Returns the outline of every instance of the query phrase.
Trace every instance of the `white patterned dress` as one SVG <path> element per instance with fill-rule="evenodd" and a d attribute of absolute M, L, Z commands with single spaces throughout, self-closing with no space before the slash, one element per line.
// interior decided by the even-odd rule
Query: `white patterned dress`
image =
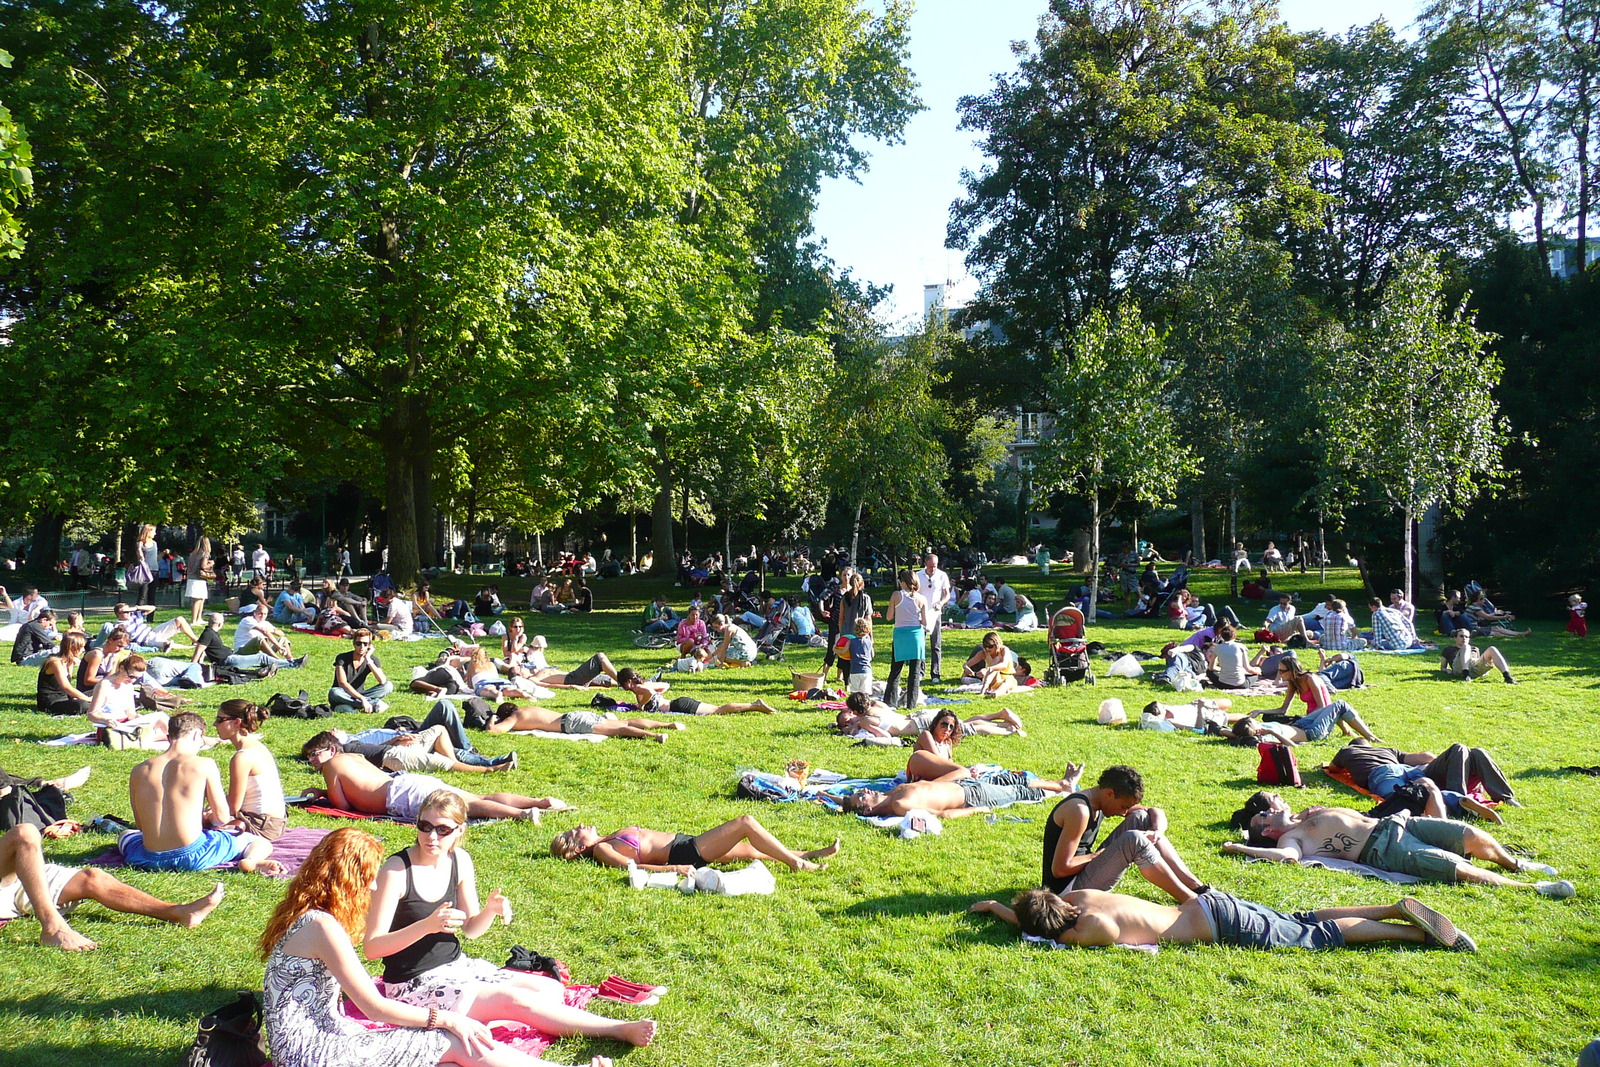
<path fill-rule="evenodd" d="M 323 961 L 286 954 L 280 941 L 267 960 L 264 978 L 265 1019 L 273 1062 L 279 1067 L 434 1067 L 448 1049 L 449 1039 L 445 1031 L 414 1028 L 369 1030 L 339 1011 L 340 986 Z M 285 940 L 302 928 L 318 911 L 300 916 L 285 934 Z"/>

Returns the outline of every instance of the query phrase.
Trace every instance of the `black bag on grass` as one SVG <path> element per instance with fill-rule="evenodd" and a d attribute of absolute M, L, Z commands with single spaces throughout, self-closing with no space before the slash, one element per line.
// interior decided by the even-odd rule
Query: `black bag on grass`
<path fill-rule="evenodd" d="M 494 709 L 487 701 L 479 697 L 474 696 L 466 699 L 461 703 L 461 715 L 464 723 L 468 728 L 485 731 L 492 720 Z"/>
<path fill-rule="evenodd" d="M 199 1022 L 197 1036 L 185 1062 L 185 1067 L 263 1067 L 269 1062 L 262 1043 L 262 1007 L 254 992 L 240 992 L 236 1001 L 227 1004 L 202 1017 Z"/>

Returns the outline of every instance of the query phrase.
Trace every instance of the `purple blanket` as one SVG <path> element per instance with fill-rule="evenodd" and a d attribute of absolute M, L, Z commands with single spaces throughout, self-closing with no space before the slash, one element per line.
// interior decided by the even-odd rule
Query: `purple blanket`
<path fill-rule="evenodd" d="M 282 864 L 285 869 L 284 878 L 291 877 L 298 871 L 313 849 L 331 830 L 321 828 L 298 827 L 288 829 L 283 836 L 275 842 L 270 858 Z M 87 865 L 106 868 L 117 868 L 126 866 L 121 853 L 115 847 L 87 861 Z M 229 862 L 212 869 L 219 870 L 237 870 L 237 862 Z"/>

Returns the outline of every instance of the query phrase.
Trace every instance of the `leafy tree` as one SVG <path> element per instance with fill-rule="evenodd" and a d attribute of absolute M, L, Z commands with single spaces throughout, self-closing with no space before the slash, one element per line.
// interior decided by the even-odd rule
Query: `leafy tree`
<path fill-rule="evenodd" d="M 1312 185 L 1326 196 L 1313 224 L 1286 234 L 1302 278 L 1336 310 L 1367 308 L 1393 276 L 1401 250 L 1416 247 L 1459 258 L 1491 245 L 1514 198 L 1511 176 L 1494 144 L 1474 120 L 1458 39 L 1451 35 L 1413 44 L 1401 38 L 1381 20 L 1338 37 L 1314 33 L 1299 39 L 1295 53 L 1295 110 L 1336 151 L 1312 163 Z"/>
<path fill-rule="evenodd" d="M 1403 521 L 1403 586 L 1409 599 L 1414 589 L 1413 521 L 1434 505 L 1457 514 L 1503 478 L 1501 442 L 1511 433 L 1494 395 L 1503 371 L 1499 360 L 1486 352 L 1491 337 L 1478 329 L 1464 302 L 1451 309 L 1444 300 L 1444 283 L 1436 257 L 1419 253 L 1404 258 L 1397 276 L 1373 312 L 1358 323 L 1344 343 L 1329 346 L 1319 378 L 1318 402 L 1325 434 L 1327 496 L 1335 506 L 1357 500 L 1373 485 Z"/>
<path fill-rule="evenodd" d="M 1291 39 L 1268 7 L 1227 1 L 1204 9 L 1177 0 L 1056 0 L 1015 72 L 998 76 L 990 94 L 961 100 L 962 128 L 979 133 L 989 161 L 979 173 L 963 175 L 967 195 L 952 207 L 947 243 L 968 252 L 967 265 L 983 284 L 972 313 L 1002 324 L 1014 352 L 1035 362 L 1034 378 L 1095 309 L 1108 310 L 1125 299 L 1148 300 L 1171 275 L 1200 260 L 1223 232 L 1242 223 L 1266 228 L 1308 218 L 1321 199 L 1306 178 L 1309 167 L 1328 152 L 1311 131 L 1286 115 L 1285 95 L 1292 85 Z"/>
<path fill-rule="evenodd" d="M 1129 304 L 1113 311 L 1093 310 L 1074 333 L 1071 350 L 1061 350 L 1048 380 L 1046 402 L 1055 421 L 1052 435 L 1041 448 L 1034 475 L 1040 487 L 1059 492 L 1081 492 L 1090 502 L 1090 606 L 1098 604 L 1102 498 L 1108 492 L 1145 504 L 1162 504 L 1173 496 L 1181 479 L 1198 471 L 1192 452 L 1178 432 L 1170 411 L 1172 377 L 1163 340 L 1143 318 L 1137 306 Z"/>
<path fill-rule="evenodd" d="M 31 169 L 32 155 L 26 131 L 17 123 L 8 109 L 0 103 L 0 257 L 15 258 L 20 254 L 23 243 L 21 229 L 16 217 L 18 207 L 31 191 L 33 182 Z M 11 68 L 12 55 L 0 48 L 0 68 Z"/>

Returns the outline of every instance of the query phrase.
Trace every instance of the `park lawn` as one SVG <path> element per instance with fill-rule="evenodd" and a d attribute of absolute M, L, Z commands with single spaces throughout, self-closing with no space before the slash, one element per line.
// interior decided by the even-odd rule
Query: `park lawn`
<path fill-rule="evenodd" d="M 630 1052 L 612 1043 L 567 1039 L 550 1053 L 559 1063 L 627 1052 L 627 1063 L 898 1067 L 906 1062 L 1027 1065 L 1196 1064 L 1266 1067 L 1295 1062 L 1347 1065 L 1567 1065 L 1600 1030 L 1596 908 L 1599 781 L 1560 768 L 1600 763 L 1592 647 L 1541 621 L 1532 637 L 1500 641 L 1523 684 L 1444 682 L 1432 657 L 1362 656 L 1370 688 L 1349 697 L 1378 735 L 1401 749 L 1439 749 L 1459 739 L 1491 748 L 1529 807 L 1510 811 L 1500 839 L 1562 869 L 1580 891 L 1565 903 L 1507 889 L 1425 885 L 1410 890 L 1475 935 L 1477 956 L 1392 948 L 1334 953 L 1259 953 L 1209 946 L 1164 949 L 1157 957 L 1129 951 L 1045 951 L 1025 946 L 996 922 L 963 914 L 968 903 L 1037 885 L 1045 805 L 1010 809 L 1030 822 L 952 821 L 942 835 L 909 842 L 814 806 L 760 804 L 732 799 L 739 768 L 780 769 L 791 757 L 852 775 L 893 774 L 908 752 L 850 746 L 830 732 L 831 714 L 788 710 L 789 669 L 818 663 L 816 649 L 746 671 L 673 676 L 674 690 L 710 699 L 769 699 L 781 713 L 696 719 L 664 745 L 614 739 L 598 745 L 483 735 L 483 752 L 519 751 L 523 766 L 509 775 L 454 777 L 465 788 L 558 795 L 581 808 L 536 827 L 500 823 L 469 834 L 483 892 L 503 886 L 517 908 L 513 926 L 496 926 L 468 951 L 498 961 L 514 943 L 565 959 L 577 980 L 597 982 L 610 973 L 672 987 L 650 1014 L 662 1023 L 654 1046 Z M 180 1062 L 200 1014 L 262 981 L 254 942 L 282 890 L 273 880 L 228 874 L 225 902 L 197 932 L 84 907 L 72 921 L 102 948 L 71 956 L 38 947 L 36 923 L 19 920 L 0 930 L 0 1064 L 144 1067 Z M 1285 909 L 1393 902 L 1400 889 L 1343 874 L 1245 862 L 1220 852 L 1228 815 L 1254 788 L 1255 752 L 1201 737 L 1095 725 L 1100 699 L 1119 696 L 1134 719 L 1145 701 L 1173 697 L 1143 680 L 1104 679 L 1014 698 L 1030 736 L 970 740 L 961 755 L 1056 777 L 1068 761 L 1086 762 L 1089 782 L 1107 763 L 1128 762 L 1145 773 L 1148 800 L 1170 813 L 1172 839 L 1200 877 L 1229 892 Z M 843 838 L 843 852 L 820 874 L 779 873 L 774 896 L 731 899 L 629 889 L 620 872 L 548 858 L 551 834 L 583 820 L 607 831 L 632 823 L 694 832 L 749 812 L 797 849 Z M 0 671 L 0 733 L 11 740 L 1 764 L 14 773 L 54 776 L 91 762 L 97 772 L 77 795 L 76 818 L 128 812 L 125 779 L 138 754 L 31 744 L 78 726 L 32 713 L 33 671 Z M 529 630 L 548 635 L 552 663 L 572 665 L 599 648 L 621 665 L 655 668 L 665 655 L 631 647 L 629 629 L 660 581 L 621 579 L 596 583 L 597 612 L 587 617 L 529 617 Z M 297 636 L 310 666 L 246 688 L 211 688 L 197 695 L 206 717 L 224 698 L 304 687 L 320 701 L 342 642 Z M 329 724 L 357 730 L 371 721 L 354 714 L 319 722 L 271 721 L 265 730 L 290 792 L 321 782 L 295 757 L 302 740 Z M 1336 750 L 1336 740 L 1299 750 L 1307 786 L 1293 804 L 1366 804 L 1312 769 Z M 1174 635 L 1162 626 L 1121 621 L 1092 630 L 1112 648 L 1155 651 Z M 126 879 L 168 899 L 191 899 L 210 888 L 207 875 L 128 873 Z M 1017 588 L 1053 608 L 1073 577 L 1002 567 Z M 380 645 L 384 665 L 400 681 L 440 644 Z M 112 837 L 89 833 L 46 846 L 56 862 L 80 861 L 112 845 Z M 1192 584 L 1204 599 L 1221 603 L 1226 574 L 1199 571 Z M 412 836 L 399 824 L 365 823 L 393 851 Z M 1036 633 L 1012 642 L 1043 671 L 1045 639 Z M 957 661 L 980 635 L 946 632 L 947 662 Z M 1334 571 L 1331 587 L 1359 605 L 1354 573 Z M 1130 872 L 1118 888 L 1154 899 L 1160 894 Z M 436 590 L 470 597 L 475 579 L 445 579 Z M 424 714 L 422 698 L 400 695 L 391 713 Z M 1280 583 L 1308 595 L 1320 589 L 1314 573 Z M 508 602 L 526 601 L 528 582 L 501 581 Z M 889 628 L 878 627 L 879 678 L 887 671 Z M 601 1013 L 634 1018 L 645 1010 L 597 1001 Z M 548 703 L 565 710 L 588 701 L 566 690 Z M 1260 620 L 1264 607 L 1233 602 L 1247 624 Z M 293 825 L 340 826 L 340 821 L 294 814 Z"/>

